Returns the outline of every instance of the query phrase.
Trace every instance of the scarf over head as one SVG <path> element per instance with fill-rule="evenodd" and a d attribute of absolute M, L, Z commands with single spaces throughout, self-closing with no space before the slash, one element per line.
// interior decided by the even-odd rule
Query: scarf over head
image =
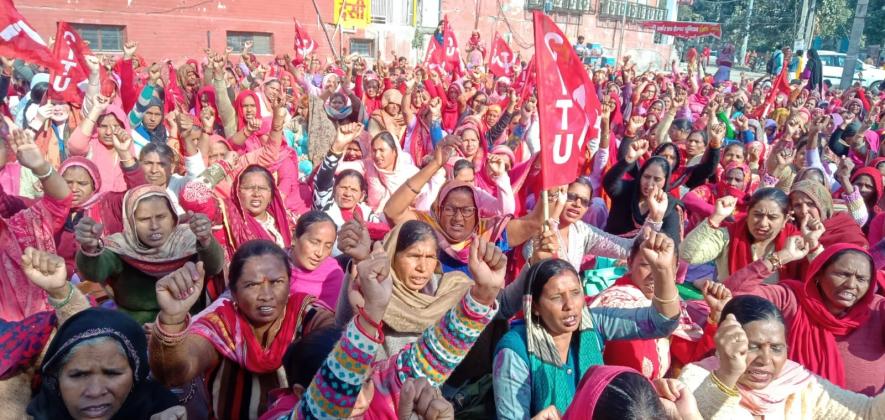
<path fill-rule="evenodd" d="M 448 195 L 455 189 L 468 188 L 473 197 L 474 207 L 479 202 L 477 190 L 474 186 L 463 181 L 451 180 L 444 185 L 432 206 L 430 214 L 419 212 L 418 214 L 420 219 L 430 225 L 435 231 L 439 247 L 452 258 L 466 264 L 469 259 L 470 245 L 475 238 L 482 237 L 493 243 L 497 242 L 503 234 L 510 217 L 500 218 L 481 218 L 479 208 L 474 212 L 475 226 L 472 235 L 459 242 L 450 236 L 439 223 L 442 213 L 442 207 Z"/>
<path fill-rule="evenodd" d="M 336 92 L 329 96 L 324 103 L 324 109 L 329 118 L 335 121 L 343 120 L 352 114 L 353 108 L 352 101 L 349 96 L 342 93 Z M 341 107 L 337 108 L 333 106 L 332 101 L 334 97 L 339 97 L 343 98 L 344 103 Z"/>
<path fill-rule="evenodd" d="M 229 213 L 227 220 L 230 225 L 233 238 L 232 246 L 236 248 L 249 240 L 258 239 L 269 240 L 276 243 L 276 239 L 266 231 L 259 221 L 244 208 L 239 199 L 238 194 L 244 174 L 263 172 L 267 179 L 271 181 L 271 200 L 266 210 L 269 215 L 273 217 L 277 231 L 281 234 L 286 248 L 291 245 L 291 231 L 283 199 L 278 188 L 273 181 L 273 176 L 268 170 L 258 165 L 252 165 L 246 166 L 233 182 L 231 190 L 232 196 L 226 206 Z M 258 172 L 252 170 L 254 168 L 261 168 Z"/>
<path fill-rule="evenodd" d="M 171 392 L 149 377 L 149 372 L 146 337 L 143 328 L 134 320 L 122 312 L 101 308 L 91 308 L 76 314 L 61 325 L 48 347 L 41 366 L 43 381 L 41 387 L 28 406 L 27 413 L 37 420 L 71 419 L 60 391 L 58 381 L 59 372 L 77 345 L 94 339 L 107 338 L 117 344 L 128 361 L 133 377 L 133 385 L 121 407 L 111 419 L 135 419 L 148 417 L 178 404 L 178 400 Z"/>
<path fill-rule="evenodd" d="M 737 388 L 741 398 L 740 405 L 748 409 L 753 415 L 765 417 L 770 415 L 774 417 L 778 414 L 782 415 L 785 410 L 785 405 L 792 396 L 806 387 L 809 381 L 813 380 L 813 375 L 800 364 L 788 358 L 777 376 L 764 388 L 759 390 L 748 388 L 738 383 Z M 720 363 L 717 356 L 711 356 L 696 363 L 696 365 L 712 373 L 718 369 Z"/>
<path fill-rule="evenodd" d="M 728 254 L 729 273 L 735 273 L 756 260 L 753 254 L 752 245 L 755 240 L 750 232 L 747 220 L 748 216 L 744 216 L 726 226 L 729 234 L 729 240 L 727 252 Z M 788 237 L 801 234 L 796 227 L 789 223 L 785 223 L 783 228 L 772 241 L 775 250 L 783 249 Z M 795 268 L 795 264 L 788 264 L 780 270 L 781 278 L 788 278 Z M 764 256 L 759 256 L 759 258 L 764 258 Z"/>
<path fill-rule="evenodd" d="M 93 184 L 93 195 L 78 206 L 71 208 L 74 210 L 81 210 L 88 209 L 103 198 L 104 194 L 100 192 L 101 190 L 102 182 L 98 166 L 90 160 L 84 157 L 78 156 L 68 158 L 64 161 L 59 170 L 59 174 L 64 174 L 65 171 L 70 168 L 75 167 L 81 168 L 86 171 L 92 180 Z"/>
<path fill-rule="evenodd" d="M 834 316 L 826 307 L 825 300 L 819 289 L 817 276 L 823 274 L 823 268 L 837 253 L 847 250 L 853 250 L 872 258 L 865 249 L 850 244 L 835 244 L 828 247 L 812 261 L 806 272 L 802 282 L 791 280 L 781 281 L 794 292 L 799 305 L 791 324 L 788 339 L 788 357 L 804 366 L 812 372 L 841 387 L 845 387 L 845 370 L 841 352 L 837 345 L 835 337 L 849 335 L 870 317 L 872 310 L 872 304 L 876 289 L 876 273 L 874 268 L 869 290 L 841 317 Z"/>
<path fill-rule="evenodd" d="M 191 230 L 188 224 L 178 224 L 178 217 L 173 209 L 172 202 L 165 188 L 151 185 L 142 185 L 128 191 L 124 197 L 123 210 L 123 232 L 113 234 L 105 239 L 105 247 L 116 254 L 127 263 L 146 274 L 159 278 L 179 269 L 187 260 L 196 254 L 196 237 Z M 135 218 L 134 214 L 140 202 L 151 198 L 160 198 L 165 200 L 175 224 L 164 243 L 160 247 L 151 248 L 141 242 L 137 235 Z"/>
<path fill-rule="evenodd" d="M 266 347 L 259 341 L 250 322 L 237 308 L 232 300 L 225 298 L 220 299 L 204 311 L 205 315 L 194 321 L 189 328 L 189 332 L 206 338 L 221 355 L 253 373 L 261 374 L 273 372 L 281 367 L 283 357 L 304 320 L 309 308 L 315 304 L 316 298 L 303 293 L 290 294 L 284 311 L 274 323 L 279 326 L 276 334 Z"/>
<path fill-rule="evenodd" d="M 793 184 L 790 194 L 801 193 L 808 197 L 819 211 L 825 230 L 819 241 L 824 247 L 840 243 L 847 243 L 865 248 L 869 245 L 868 241 L 861 228 L 848 212 L 834 212 L 833 200 L 830 191 L 822 184 L 814 180 L 808 179 Z"/>
<path fill-rule="evenodd" d="M 403 281 L 397 277 L 395 270 L 391 266 L 390 275 L 393 281 L 393 293 L 389 304 L 383 318 L 384 323 L 396 332 L 403 333 L 420 333 L 441 319 L 444 314 L 452 308 L 456 306 L 473 283 L 471 279 L 459 271 L 453 271 L 442 275 L 434 295 L 428 295 L 421 292 L 409 289 Z M 384 243 L 384 247 L 391 264 L 395 261 L 397 244 L 403 224 L 400 224 L 389 233 Z M 439 275 L 438 266 L 435 275 Z"/>
<path fill-rule="evenodd" d="M 883 191 L 883 185 L 882 174 L 874 167 L 866 167 L 858 168 L 851 176 L 850 181 L 854 183 L 859 176 L 866 175 L 872 179 L 874 186 L 874 192 L 875 196 L 872 201 L 874 204 L 879 202 L 882 197 Z M 871 218 L 875 215 L 871 215 Z"/>
<path fill-rule="evenodd" d="M 569 407 L 562 418 L 564 420 L 584 420 L 593 418 L 595 408 L 600 397 L 612 381 L 620 375 L 626 373 L 639 373 L 629 367 L 598 365 L 590 367 L 584 375 L 578 387 L 573 403 Z"/>
<path fill-rule="evenodd" d="M 388 89 L 383 94 L 381 108 L 374 110 L 370 117 L 385 130 L 391 132 L 396 140 L 400 142 L 406 130 L 406 122 L 404 118 L 402 107 L 403 95 L 398 89 Z M 397 114 L 389 114 L 386 107 L 390 104 L 394 104 L 398 105 L 400 109 Z"/>

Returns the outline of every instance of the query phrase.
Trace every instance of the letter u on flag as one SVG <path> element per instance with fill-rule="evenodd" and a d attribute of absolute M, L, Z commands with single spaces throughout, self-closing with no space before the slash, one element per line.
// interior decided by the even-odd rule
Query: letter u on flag
<path fill-rule="evenodd" d="M 50 89 L 49 94 L 51 99 L 58 99 L 70 102 L 82 102 L 82 93 L 78 87 L 79 83 L 88 78 L 89 72 L 85 57 L 92 54 L 78 32 L 67 22 L 58 22 L 56 41 L 54 46 L 53 53 L 59 64 L 60 70 L 53 70 L 50 74 Z"/>
<path fill-rule="evenodd" d="M 584 67 L 567 38 L 550 18 L 536 10 L 533 15 L 535 42 L 536 85 L 539 99 L 541 176 L 543 189 L 569 184 L 577 178 L 584 153 L 584 148 L 588 140 L 598 136 L 600 107 L 595 88 Z"/>

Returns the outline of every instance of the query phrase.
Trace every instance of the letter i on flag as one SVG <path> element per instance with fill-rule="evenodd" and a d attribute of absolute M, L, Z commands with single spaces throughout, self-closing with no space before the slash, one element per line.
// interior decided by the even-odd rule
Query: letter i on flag
<path fill-rule="evenodd" d="M 566 37 L 550 18 L 536 10 L 533 15 L 535 42 L 536 85 L 539 99 L 541 178 L 542 189 L 565 185 L 575 180 L 579 174 L 579 163 L 583 157 L 584 146 L 589 139 L 598 136 L 600 107 L 595 88 L 583 65 Z"/>

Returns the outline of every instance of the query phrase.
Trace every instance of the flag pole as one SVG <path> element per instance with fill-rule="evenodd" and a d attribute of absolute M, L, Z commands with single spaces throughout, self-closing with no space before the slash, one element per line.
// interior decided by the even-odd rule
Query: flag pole
<path fill-rule="evenodd" d="M 544 221 L 542 225 L 542 232 L 546 231 L 548 227 L 547 221 L 550 218 L 549 211 L 548 191 L 546 189 L 542 191 L 541 197 L 543 205 L 543 219 Z"/>
<path fill-rule="evenodd" d="M 336 61 L 340 60 L 339 54 L 335 50 L 334 45 L 328 33 L 322 20 L 320 11 L 316 2 L 316 0 L 312 0 L 313 5 L 317 15 L 317 20 L 321 30 L 322 30 L 332 53 L 336 60 Z"/>

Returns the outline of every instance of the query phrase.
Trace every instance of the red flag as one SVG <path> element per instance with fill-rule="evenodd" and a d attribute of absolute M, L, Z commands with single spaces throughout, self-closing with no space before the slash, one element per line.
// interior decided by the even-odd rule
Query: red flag
<path fill-rule="evenodd" d="M 775 102 L 779 94 L 782 93 L 789 96 L 791 92 L 788 81 L 788 76 L 787 78 L 788 71 L 785 60 L 782 70 L 775 79 L 770 92 L 763 105 L 757 108 L 756 109 L 753 114 L 757 119 L 760 119 L 768 115 L 768 114 Z"/>
<path fill-rule="evenodd" d="M 541 184 L 544 189 L 564 185 L 574 181 L 578 175 L 586 141 L 598 135 L 600 107 L 595 88 L 584 67 L 567 38 L 550 18 L 536 10 L 533 15 L 535 42 L 535 56 L 538 98 L 540 124 L 540 134 Z"/>
<path fill-rule="evenodd" d="M 300 62 L 316 49 L 316 45 L 307 32 L 296 20 L 295 22 L 295 31 L 294 46 L 296 54 L 296 62 Z"/>
<path fill-rule="evenodd" d="M 82 93 L 78 88 L 77 84 L 88 78 L 89 72 L 85 59 L 85 55 L 91 55 L 91 51 L 82 39 L 79 33 L 66 22 L 59 22 L 53 52 L 54 56 L 60 65 L 58 70 L 53 70 L 50 74 L 50 85 L 49 98 L 78 103 L 82 101 Z"/>
<path fill-rule="evenodd" d="M 520 100 L 520 104 L 524 103 L 532 94 L 537 84 L 537 71 L 535 59 L 535 55 L 529 61 L 528 65 L 520 75 L 517 82 L 521 87 Z"/>
<path fill-rule="evenodd" d="M 190 110 L 190 107 L 183 91 L 178 82 L 177 72 L 171 61 L 167 61 L 167 65 L 169 81 L 165 89 L 164 113 L 168 113 L 182 106 L 185 110 Z"/>
<path fill-rule="evenodd" d="M 445 55 L 443 47 L 438 41 L 435 36 L 431 36 L 426 53 L 424 63 L 427 68 L 431 70 L 436 70 L 441 73 L 445 73 Z"/>
<path fill-rule="evenodd" d="M 463 73 L 461 58 L 459 53 L 457 41 L 446 17 L 444 21 L 443 42 L 443 47 L 445 63 L 444 71 L 451 73 L 454 78 L 460 77 Z"/>
<path fill-rule="evenodd" d="M 25 61 L 52 69 L 59 68 L 59 63 L 53 56 L 47 45 L 40 36 L 27 22 L 14 6 L 11 0 L 0 0 L 0 56 L 19 58 Z"/>
<path fill-rule="evenodd" d="M 489 71 L 497 78 L 503 76 L 511 77 L 513 73 L 513 66 L 517 63 L 517 58 L 509 46 L 500 35 L 500 34 L 496 32 L 492 44 L 489 65 Z"/>

